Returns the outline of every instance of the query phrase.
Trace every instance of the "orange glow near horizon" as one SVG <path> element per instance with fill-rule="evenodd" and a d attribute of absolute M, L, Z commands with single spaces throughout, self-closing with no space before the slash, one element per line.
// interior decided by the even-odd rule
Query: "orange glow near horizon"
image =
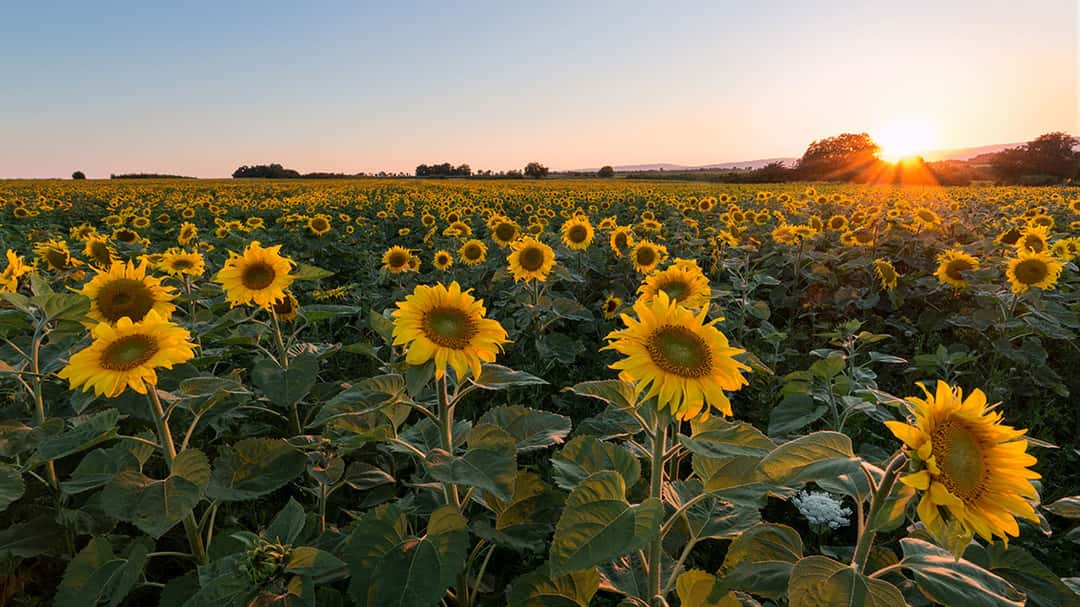
<path fill-rule="evenodd" d="M 918 119 L 905 119 L 891 122 L 874 131 L 871 136 L 880 147 L 879 157 L 888 162 L 897 163 L 905 159 L 913 157 L 932 149 L 938 144 L 937 132 L 927 121 Z"/>

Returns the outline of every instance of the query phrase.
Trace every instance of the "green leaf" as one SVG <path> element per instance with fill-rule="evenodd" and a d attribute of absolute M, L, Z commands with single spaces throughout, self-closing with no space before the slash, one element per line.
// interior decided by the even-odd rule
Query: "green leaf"
<path fill-rule="evenodd" d="M 632 409 L 636 407 L 635 389 L 633 384 L 617 380 L 600 380 L 583 382 L 563 389 L 579 395 L 600 400 L 620 410 Z"/>
<path fill-rule="evenodd" d="M 116 409 L 107 409 L 87 418 L 78 425 L 59 434 L 48 436 L 41 441 L 38 446 L 37 455 L 45 460 L 56 460 L 83 451 L 103 442 L 114 439 L 117 435 L 116 427 L 121 415 Z"/>
<path fill-rule="evenodd" d="M 716 577 L 702 570 L 691 569 L 679 575 L 676 581 L 676 592 L 682 605 L 705 607 L 740 607 L 740 603 L 733 593 L 713 593 L 717 582 Z M 720 594 L 718 598 L 713 598 L 713 594 Z"/>
<path fill-rule="evenodd" d="M 294 281 L 313 281 L 328 278 L 336 273 L 313 265 L 300 263 L 291 275 Z"/>
<path fill-rule="evenodd" d="M 384 316 L 381 312 L 371 309 L 368 315 L 368 324 L 383 340 L 387 344 L 392 343 L 392 334 L 394 326 L 393 320 Z"/>
<path fill-rule="evenodd" d="M 730 539 L 753 527 L 760 522 L 760 514 L 757 509 L 740 506 L 719 498 L 709 497 L 698 501 L 685 510 L 685 518 L 678 523 L 684 525 L 689 538 L 695 541 L 706 539 Z M 690 481 L 676 481 L 672 484 L 673 494 L 670 498 L 671 505 L 680 508 L 699 496 L 703 491 L 701 482 L 696 480 Z"/>
<path fill-rule="evenodd" d="M 61 482 L 61 489 L 65 494 L 72 495 L 98 488 L 107 484 L 114 478 L 116 474 L 124 470 L 137 470 L 141 467 L 139 461 L 125 444 L 119 444 L 107 449 L 94 449 L 85 455 L 67 480 Z"/>
<path fill-rule="evenodd" d="M 451 505 L 446 505 L 432 513 L 425 536 L 417 540 L 406 541 L 396 546 L 385 555 L 379 564 L 373 579 L 375 581 L 373 607 L 411 607 L 436 604 L 465 566 L 469 542 L 466 519 Z"/>
<path fill-rule="evenodd" d="M 527 373 L 510 369 L 500 365 L 485 363 L 482 367 L 482 371 L 480 377 L 473 380 L 474 385 L 489 390 L 500 390 L 512 387 L 534 385 L 546 385 L 547 381 Z"/>
<path fill-rule="evenodd" d="M 65 531 L 55 521 L 51 515 L 43 515 L 26 522 L 12 525 L 0 530 L 0 558 L 31 558 L 53 552 L 60 546 Z"/>
<path fill-rule="evenodd" d="M 273 542 L 293 545 L 303 529 L 306 522 L 306 514 L 304 508 L 291 496 L 289 500 L 278 513 L 263 533 L 264 537 Z"/>
<path fill-rule="evenodd" d="M 332 318 L 353 317 L 361 315 L 361 308 L 356 306 L 344 305 L 318 304 L 300 306 L 299 314 L 311 322 L 316 322 Z"/>
<path fill-rule="evenodd" d="M 599 587 L 599 576 L 595 568 L 589 568 L 554 577 L 549 575 L 549 568 L 546 563 L 538 569 L 517 578 L 512 582 L 508 595 L 508 607 L 588 607 Z"/>
<path fill-rule="evenodd" d="M 215 459 L 212 477 L 207 488 L 207 495 L 213 499 L 223 501 L 238 501 L 251 499 L 274 492 L 305 471 L 307 458 L 304 454 L 278 439 L 260 438 L 242 440 L 224 449 L 224 453 Z"/>
<path fill-rule="evenodd" d="M 1060 517 L 1071 519 L 1080 519 L 1080 496 L 1070 496 L 1058 500 L 1042 507 L 1048 511 Z"/>
<path fill-rule="evenodd" d="M 826 404 L 817 402 L 807 394 L 792 394 L 787 396 L 769 412 L 768 435 L 773 436 L 780 436 L 800 430 L 819 419 L 827 412 L 828 408 Z"/>
<path fill-rule="evenodd" d="M 104 489 L 102 496 L 105 512 L 116 519 L 132 523 L 154 538 L 158 538 L 189 514 L 200 501 L 210 474 L 209 462 L 203 452 L 193 449 L 188 449 L 179 454 L 174 461 L 172 473 L 164 480 L 151 479 L 137 470 L 124 470 L 117 474 Z"/>
<path fill-rule="evenodd" d="M 132 544 L 126 557 L 115 557 L 108 539 L 96 536 L 70 561 L 58 589 L 54 604 L 58 607 L 81 607 L 87 605 L 117 606 L 124 600 L 140 577 L 150 549 L 145 541 L 137 541 Z"/>
<path fill-rule="evenodd" d="M 775 448 L 775 443 L 750 424 L 743 422 L 731 422 L 716 416 L 707 422 L 694 423 L 692 437 L 679 435 L 679 441 L 693 453 L 707 457 L 720 458 L 735 456 L 750 456 L 763 457 Z"/>
<path fill-rule="evenodd" d="M 316 382 L 319 369 L 319 359 L 314 353 L 305 353 L 289 361 L 288 368 L 283 368 L 275 361 L 267 359 L 260 360 L 251 371 L 251 377 L 253 384 L 266 394 L 274 404 L 282 408 L 287 408 L 303 399 L 310 391 Z"/>
<path fill-rule="evenodd" d="M 859 460 L 854 456 L 850 438 L 841 432 L 823 431 L 807 435 L 779 446 L 762 460 L 759 465 L 759 470 L 777 484 L 794 484 L 807 482 L 819 478 L 827 478 L 847 474 L 859 473 Z"/>
<path fill-rule="evenodd" d="M 900 539 L 904 557 L 901 564 L 912 572 L 916 585 L 924 595 L 936 602 L 953 607 L 1023 607 L 1026 598 L 1006 580 L 965 559 L 957 559 L 947 550 L 925 541 L 912 538 Z"/>
<path fill-rule="evenodd" d="M 541 411 L 521 406 L 514 405 L 491 408 L 480 418 L 479 422 L 493 424 L 505 430 L 517 440 L 517 452 L 522 453 L 545 449 L 562 443 L 571 430 L 571 421 L 569 417 L 545 411 Z"/>
<path fill-rule="evenodd" d="M 587 477 L 571 492 L 556 528 L 550 551 L 551 573 L 558 575 L 581 569 L 585 569 L 614 559 L 644 546 L 658 534 L 663 516 L 663 506 L 656 498 L 650 498 L 638 505 L 632 507 L 625 498 L 626 486 L 622 476 L 608 469 Z"/>
<path fill-rule="evenodd" d="M 996 542 L 984 548 L 988 558 L 988 569 L 1010 582 L 1026 595 L 1028 607 L 1080 607 L 1080 598 L 1051 570 L 1027 551 L 1014 544 L 1006 548 L 1003 544 Z"/>
<path fill-rule="evenodd" d="M 823 556 L 809 556 L 798 561 L 791 573 L 788 592 L 790 607 L 905 607 L 906 603 L 900 591 L 893 585 L 882 580 L 869 578 L 856 572 L 854 568 Z"/>
<path fill-rule="evenodd" d="M 772 523 L 759 523 L 739 535 L 729 546 L 723 565 L 723 570 L 728 571 L 745 562 L 753 563 L 763 561 L 780 561 L 794 563 L 803 557 L 803 545 L 802 538 L 796 530 L 785 525 Z"/>
<path fill-rule="evenodd" d="M 301 546 L 292 548 L 289 554 L 289 558 L 284 570 L 289 573 L 315 578 L 326 576 L 345 569 L 346 564 L 342 561 L 328 552 L 309 546 Z"/>
<path fill-rule="evenodd" d="M 496 514 L 494 528 L 487 528 L 477 523 L 475 530 L 477 534 L 498 544 L 520 550 L 541 551 L 545 548 L 547 538 L 559 516 L 564 501 L 561 495 L 545 484 L 538 474 L 519 470 L 515 478 L 512 497 L 508 500 L 502 500 L 489 494 L 484 499 L 486 505 Z"/>
<path fill-rule="evenodd" d="M 441 449 L 431 449 L 425 462 L 428 471 L 432 477 L 439 481 L 478 488 L 502 499 L 509 499 L 512 494 L 516 469 L 516 441 L 510 434 L 495 425 L 482 423 L 474 427 L 468 435 L 468 448 L 462 456 L 453 456 Z"/>
<path fill-rule="evenodd" d="M 21 472 L 15 467 L 4 463 L 0 463 L 0 512 L 4 511 L 9 506 L 20 498 L 21 498 L 25 491 L 25 483 Z"/>
<path fill-rule="evenodd" d="M 631 487 L 635 484 L 640 476 L 640 461 L 626 449 L 614 444 L 603 442 L 589 436 L 578 436 L 567 443 L 565 447 L 551 459 L 554 480 L 561 489 L 571 490 L 583 479 L 596 472 L 613 469 L 621 475 L 626 486 Z"/>
<path fill-rule="evenodd" d="M 377 586 L 380 580 L 378 569 L 386 554 L 405 541 L 407 525 L 405 515 L 395 505 L 386 505 L 366 512 L 358 518 L 347 541 L 344 554 L 350 573 L 348 592 L 358 607 L 370 607 Z"/>
<path fill-rule="evenodd" d="M 85 318 L 90 309 L 90 300 L 83 295 L 55 293 L 48 293 L 32 297 L 30 302 L 43 310 L 48 320 L 53 321 L 79 321 Z"/>

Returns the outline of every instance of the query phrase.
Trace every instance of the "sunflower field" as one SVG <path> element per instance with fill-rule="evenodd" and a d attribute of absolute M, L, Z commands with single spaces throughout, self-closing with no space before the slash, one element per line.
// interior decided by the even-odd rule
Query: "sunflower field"
<path fill-rule="evenodd" d="M 933 188 L 795 184 L 755 186 L 554 179 L 532 182 L 373 180 L 0 181 L 0 404 L 0 605 L 218 607 L 737 606 L 1080 606 L 1080 307 L 1080 190 L 1073 188 Z"/>

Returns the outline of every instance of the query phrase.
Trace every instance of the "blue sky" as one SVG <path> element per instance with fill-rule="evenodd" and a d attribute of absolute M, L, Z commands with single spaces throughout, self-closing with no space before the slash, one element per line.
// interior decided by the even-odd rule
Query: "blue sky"
<path fill-rule="evenodd" d="M 844 1 L 802 2 L 778 1 L 723 3 L 603 2 L 493 3 L 99 2 L 26 2 L 0 7 L 0 177 L 66 176 L 78 168 L 92 177 L 118 172 L 152 171 L 223 177 L 240 164 L 279 162 L 303 171 L 411 170 L 416 164 L 446 161 L 493 169 L 517 168 L 534 159 L 559 169 L 653 162 L 696 164 L 800 154 L 810 140 L 845 131 L 875 131 L 906 120 L 929 125 L 936 148 L 1022 141 L 1049 130 L 1077 130 L 1077 3 L 1071 0 L 1031 2 L 917 0 L 896 4 Z"/>

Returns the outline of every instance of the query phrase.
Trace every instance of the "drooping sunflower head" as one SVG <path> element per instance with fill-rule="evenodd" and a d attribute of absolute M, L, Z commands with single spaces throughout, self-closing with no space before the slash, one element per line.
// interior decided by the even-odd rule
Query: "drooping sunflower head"
<path fill-rule="evenodd" d="M 1006 274 L 1013 293 L 1022 294 L 1034 287 L 1045 290 L 1051 290 L 1055 287 L 1063 268 L 1063 264 L 1053 256 L 1046 252 L 1034 252 L 1019 247 L 1016 257 L 1010 260 L 1006 270 Z"/>
<path fill-rule="evenodd" d="M 440 250 L 435 253 L 433 260 L 433 265 L 440 270 L 447 270 L 454 264 L 454 256 L 448 250 Z"/>
<path fill-rule="evenodd" d="M 409 265 L 412 254 L 409 250 L 402 246 L 394 245 L 385 251 L 382 257 L 382 265 L 383 269 L 393 274 L 401 273 L 409 270 Z"/>
<path fill-rule="evenodd" d="M 261 308 L 267 308 L 285 295 L 284 291 L 294 281 L 290 271 L 295 264 L 290 258 L 280 255 L 281 244 L 263 248 L 258 241 L 252 241 L 241 255 L 230 251 L 230 257 L 215 277 L 215 281 L 222 285 L 231 306 L 253 304 Z"/>
<path fill-rule="evenodd" d="M 404 301 L 398 302 L 394 312 L 393 345 L 404 346 L 406 350 L 406 362 L 411 365 L 421 365 L 433 360 L 437 379 L 443 378 L 448 364 L 454 371 L 460 381 L 468 371 L 474 379 L 480 377 L 482 362 L 494 362 L 497 354 L 507 342 L 507 334 L 498 321 L 485 318 L 486 311 L 481 300 L 477 300 L 467 291 L 462 291 L 456 280 L 447 287 L 440 283 L 433 286 L 419 285 Z"/>
<path fill-rule="evenodd" d="M 98 270 L 96 276 L 86 283 L 79 292 L 90 300 L 91 306 L 87 315 L 93 320 L 115 326 L 121 319 L 126 318 L 133 322 L 140 322 L 153 310 L 161 319 L 168 319 L 176 307 L 171 301 L 176 297 L 173 288 L 161 284 L 161 279 L 146 275 L 148 262 L 144 259 L 137 266 L 130 262 L 114 262 L 108 271 Z"/>
<path fill-rule="evenodd" d="M 590 222 L 586 216 L 575 216 L 564 223 L 561 229 L 561 239 L 563 244 L 572 250 L 585 250 L 590 246 L 595 236 L 595 232 Z"/>
<path fill-rule="evenodd" d="M 331 224 L 328 217 L 320 214 L 308 219 L 306 225 L 311 234 L 320 237 L 330 232 L 331 230 Z"/>
<path fill-rule="evenodd" d="M 506 218 L 500 218 L 494 225 L 491 230 L 492 240 L 499 246 L 505 248 L 520 237 L 521 230 L 518 224 Z"/>
<path fill-rule="evenodd" d="M 633 237 L 631 228 L 623 226 L 614 228 L 609 237 L 609 244 L 616 257 L 621 257 L 628 252 L 633 245 Z"/>
<path fill-rule="evenodd" d="M 633 246 L 630 253 L 630 257 L 636 270 L 643 274 L 648 274 L 657 268 L 667 258 L 667 249 L 663 245 L 655 244 L 648 240 L 642 240 Z"/>
<path fill-rule="evenodd" d="M 555 256 L 553 249 L 546 244 L 531 237 L 526 237 L 511 244 L 511 252 L 508 258 L 508 267 L 516 282 L 534 280 L 544 282 L 554 266 Z"/>
<path fill-rule="evenodd" d="M 132 322 L 130 318 L 121 318 L 115 327 L 105 323 L 95 325 L 92 332 L 94 340 L 87 348 L 73 355 L 67 365 L 58 375 L 69 382 L 72 390 L 93 391 L 100 396 L 114 398 L 129 388 L 141 394 L 146 394 L 147 386 L 157 386 L 157 369 L 171 369 L 174 365 L 191 360 L 196 355 L 187 330 L 166 320 L 151 309 L 140 322 Z"/>
<path fill-rule="evenodd" d="M 284 322 L 290 322 L 294 320 L 298 314 L 299 306 L 298 300 L 290 291 L 286 290 L 283 297 L 272 304 L 272 310 L 277 319 Z"/>
<path fill-rule="evenodd" d="M 690 309 L 695 310 L 708 306 L 711 298 L 711 289 L 707 278 L 695 262 L 690 263 L 677 263 L 661 271 L 647 275 L 637 292 L 640 298 L 649 299 L 656 297 L 658 293 L 663 292 L 675 303 Z"/>
<path fill-rule="evenodd" d="M 893 265 L 889 260 L 881 259 L 875 259 L 873 262 L 875 272 L 881 284 L 882 289 L 887 290 L 893 290 L 897 285 L 899 275 Z"/>
<path fill-rule="evenodd" d="M 132 229 L 126 228 L 118 228 L 112 232 L 112 238 L 117 241 L 127 244 L 131 244 L 140 241 L 140 236 L 138 232 Z"/>
<path fill-rule="evenodd" d="M 193 223 L 187 222 L 182 222 L 177 239 L 178 243 L 182 246 L 187 246 L 197 238 L 198 234 L 198 228 Z"/>
<path fill-rule="evenodd" d="M 657 296 L 649 300 L 639 299 L 633 306 L 634 317 L 624 313 L 621 318 L 628 328 L 610 333 L 606 338 L 610 343 L 603 348 L 617 351 L 626 357 L 610 366 L 620 371 L 620 380 L 636 383 L 636 393 L 646 392 L 644 400 L 656 397 L 658 409 L 668 408 L 679 420 L 708 419 L 711 407 L 731 416 L 731 404 L 725 392 L 739 389 L 748 382 L 740 372 L 751 369 L 733 357 L 745 351 L 730 347 L 728 340 L 714 325 L 718 320 L 706 321 L 704 309 L 698 315 L 674 302 L 661 290 Z"/>
<path fill-rule="evenodd" d="M 55 240 L 51 239 L 46 241 L 35 244 L 34 251 L 50 270 L 60 272 L 69 270 L 79 264 L 71 255 L 66 242 L 62 240 Z"/>
<path fill-rule="evenodd" d="M 171 248 L 163 254 L 161 260 L 157 266 L 160 270 L 172 276 L 181 276 L 185 275 L 195 277 L 202 276 L 206 270 L 204 257 L 198 252 L 188 252 L 182 249 L 176 248 Z"/>
<path fill-rule="evenodd" d="M 479 265 L 485 261 L 487 257 L 487 246 L 481 241 L 477 239 L 471 239 L 462 244 L 459 250 L 459 257 L 462 264 L 469 266 Z"/>
<path fill-rule="evenodd" d="M 965 288 L 969 284 L 963 273 L 969 271 L 979 269 L 979 262 L 977 258 L 958 249 L 951 249 L 941 254 L 938 259 L 939 266 L 934 274 L 943 283 L 958 288 Z"/>
<path fill-rule="evenodd" d="M 995 535 L 1007 542 L 1009 537 L 1019 535 L 1016 517 L 1038 522 L 1038 517 L 1030 501 L 1038 501 L 1038 494 L 1030 481 L 1041 476 L 1028 468 L 1038 461 L 1026 452 L 1029 443 L 1021 438 L 1026 432 L 1001 423 L 1002 414 L 987 404 L 985 394 L 977 388 L 964 399 L 961 389 L 939 381 L 933 394 L 923 386 L 925 398 L 908 398 L 912 416 L 907 423 L 894 421 L 884 422 L 894 435 L 907 446 L 915 472 L 900 478 L 901 482 L 924 492 L 918 507 L 919 519 L 936 535 L 941 536 L 950 523 L 958 525 L 970 535 L 975 533 L 991 543 Z"/>
<path fill-rule="evenodd" d="M 1040 253 L 1046 251 L 1048 247 L 1048 237 L 1047 233 L 1048 229 L 1046 226 L 1030 225 L 1022 231 L 1021 235 L 1014 245 L 1018 251 L 1026 250 L 1031 252 Z"/>
<path fill-rule="evenodd" d="M 935 212 L 931 208 L 923 207 L 914 211 L 913 216 L 917 224 L 925 229 L 931 229 L 941 224 L 943 219 Z"/>

